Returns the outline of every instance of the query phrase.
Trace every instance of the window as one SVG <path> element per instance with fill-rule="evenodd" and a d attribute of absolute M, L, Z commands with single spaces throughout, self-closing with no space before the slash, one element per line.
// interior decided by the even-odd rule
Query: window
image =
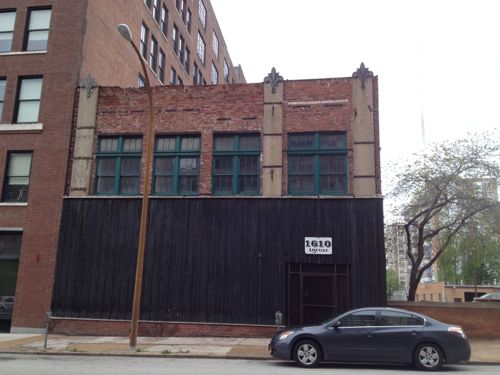
<path fill-rule="evenodd" d="M 172 38 L 173 42 L 173 50 L 176 55 L 178 52 L 179 36 L 179 32 L 177 27 L 174 23 L 173 30 Z"/>
<path fill-rule="evenodd" d="M 47 50 L 48 42 L 49 30 L 51 15 L 51 9 L 36 9 L 30 10 L 29 15 L 28 31 L 27 38 L 25 44 L 25 51 L 40 51 Z"/>
<path fill-rule="evenodd" d="M 158 137 L 156 141 L 155 148 L 153 179 L 153 194 L 180 195 L 192 195 L 198 193 L 199 170 L 200 144 L 200 136 L 183 136 L 168 136 Z"/>
<path fill-rule="evenodd" d="M 181 8 L 181 1 L 183 0 L 176 0 L 175 5 L 177 10 L 180 12 Z"/>
<path fill-rule="evenodd" d="M 216 84 L 218 83 L 218 72 L 213 62 L 212 61 L 211 70 L 211 83 L 215 85 Z"/>
<path fill-rule="evenodd" d="M 260 181 L 259 161 L 260 153 L 260 136 L 257 134 L 242 134 L 238 135 L 214 135 L 212 191 L 216 194 L 239 194 L 254 195 L 259 193 Z"/>
<path fill-rule="evenodd" d="M 9 152 L 7 158 L 7 169 L 5 177 L 4 188 L 2 200 L 5 202 L 27 202 L 29 186 L 30 175 L 32 156 L 32 152 Z"/>
<path fill-rule="evenodd" d="M 380 322 L 376 325 L 383 326 L 420 326 L 424 325 L 424 320 L 421 318 L 414 315 L 401 312 L 393 311 L 381 311 Z"/>
<path fill-rule="evenodd" d="M 164 3 L 162 6 L 161 19 L 161 30 L 164 36 L 167 37 L 168 23 L 168 10 Z"/>
<path fill-rule="evenodd" d="M 160 15 L 159 0 L 153 0 L 153 4 L 152 13 L 153 17 L 155 20 L 155 21 L 159 23 L 160 21 Z"/>
<path fill-rule="evenodd" d="M 145 79 L 141 74 L 139 74 L 138 79 L 138 87 L 140 88 L 145 87 L 146 84 Z"/>
<path fill-rule="evenodd" d="M 198 55 L 202 63 L 205 64 L 205 43 L 200 33 L 198 31 L 197 49 Z"/>
<path fill-rule="evenodd" d="M 348 327 L 371 326 L 375 326 L 376 314 L 376 310 L 363 310 L 361 311 L 355 312 L 346 316 L 341 319 L 341 323 L 340 327 Z"/>
<path fill-rule="evenodd" d="M 172 66 L 170 74 L 170 84 L 172 85 L 176 85 L 177 83 L 177 74 L 174 68 Z"/>
<path fill-rule="evenodd" d="M 148 34 L 148 30 L 147 26 L 143 23 L 141 27 L 141 33 L 140 48 L 140 52 L 141 54 L 144 59 L 147 59 L 147 52 Z"/>
<path fill-rule="evenodd" d="M 0 53 L 5 52 L 10 52 L 12 48 L 13 33 L 14 29 L 16 15 L 16 11 L 2 11 L 0 14 Z"/>
<path fill-rule="evenodd" d="M 181 17 L 184 23 L 186 23 L 186 17 L 187 13 L 186 0 L 181 0 L 181 3 L 179 11 L 181 15 Z"/>
<path fill-rule="evenodd" d="M 193 85 L 198 85 L 198 66 L 195 61 L 193 64 Z"/>
<path fill-rule="evenodd" d="M 183 85 L 183 81 L 179 76 L 178 78 L 178 85 L 182 86 Z"/>
<path fill-rule="evenodd" d="M 206 29 L 206 10 L 203 0 L 199 0 L 199 19 L 204 29 L 205 27 Z"/>
<path fill-rule="evenodd" d="M 188 74 L 189 76 L 190 70 L 190 52 L 189 48 L 186 47 L 185 52 L 185 56 L 184 67 L 186 71 Z"/>
<path fill-rule="evenodd" d="M 159 80 L 163 83 L 164 83 L 165 73 L 165 54 L 161 48 L 160 47 L 159 58 L 159 69 L 158 74 Z"/>
<path fill-rule="evenodd" d="M 1 77 L 0 78 L 0 123 L 2 117 L 4 100 L 6 83 L 6 79 Z"/>
<path fill-rule="evenodd" d="M 155 38 L 152 35 L 151 39 L 150 54 L 150 59 L 149 64 L 152 70 L 156 73 L 157 69 L 157 62 L 158 48 L 158 44 Z"/>
<path fill-rule="evenodd" d="M 224 73 L 224 78 L 225 82 L 229 83 L 229 66 L 225 58 L 224 60 L 224 67 L 223 65 Z"/>
<path fill-rule="evenodd" d="M 297 133 L 288 135 L 288 190 L 290 194 L 301 194 L 305 195 L 310 194 L 343 194 L 347 193 L 347 158 L 346 137 L 346 133 Z"/>
<path fill-rule="evenodd" d="M 95 190 L 96 194 L 109 195 L 109 194 L 122 195 L 135 195 L 139 194 L 140 188 L 142 141 L 142 137 L 119 137 L 100 137 L 98 141 L 98 149 L 96 153 L 96 169 Z"/>
<path fill-rule="evenodd" d="M 151 9 L 152 1 L 153 0 L 144 0 L 144 4 L 146 5 L 148 9 Z"/>
<path fill-rule="evenodd" d="M 190 9 L 188 9 L 187 12 L 186 16 L 186 20 L 185 22 L 189 33 L 191 33 L 192 17 L 192 13 Z"/>
<path fill-rule="evenodd" d="M 181 35 L 179 41 L 178 56 L 179 60 L 181 63 L 182 66 L 184 63 L 184 54 L 185 42 L 183 37 Z"/>
<path fill-rule="evenodd" d="M 35 123 L 38 121 L 42 84 L 42 77 L 20 78 L 20 87 L 18 93 L 18 97 L 16 105 L 16 118 L 15 123 Z"/>
<path fill-rule="evenodd" d="M 219 54 L 219 42 L 216 34 L 214 30 L 213 32 L 212 47 L 215 55 L 218 60 Z"/>

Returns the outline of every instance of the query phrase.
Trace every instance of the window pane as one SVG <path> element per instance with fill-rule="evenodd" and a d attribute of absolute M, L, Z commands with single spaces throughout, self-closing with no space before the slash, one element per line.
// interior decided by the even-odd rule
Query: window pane
<path fill-rule="evenodd" d="M 33 30 L 38 29 L 38 30 L 43 29 L 49 29 L 51 14 L 51 10 L 49 9 L 45 9 L 47 10 L 32 10 L 30 14 L 29 30 Z"/>
<path fill-rule="evenodd" d="M 214 150 L 217 151 L 231 151 L 235 150 L 235 146 L 234 148 L 236 137 L 234 136 L 216 136 L 214 139 Z"/>
<path fill-rule="evenodd" d="M 114 186 L 115 178 L 113 177 L 98 177 L 97 180 L 97 185 L 96 189 L 98 194 L 110 194 L 114 193 Z"/>
<path fill-rule="evenodd" d="M 39 110 L 40 102 L 38 101 L 32 101 L 28 102 L 20 102 L 18 108 L 17 123 L 33 123 L 38 121 Z"/>
<path fill-rule="evenodd" d="M 21 88 L 19 98 L 21 100 L 39 100 L 41 95 L 42 83 L 42 78 L 26 78 L 21 80 Z"/>
<path fill-rule="evenodd" d="M 206 9 L 202 0 L 199 0 L 199 18 L 204 29 L 205 27 L 206 29 Z"/>
<path fill-rule="evenodd" d="M 259 177 L 257 176 L 241 176 L 240 174 L 238 184 L 239 182 L 239 192 L 242 193 L 254 193 L 258 192 L 258 185 Z"/>
<path fill-rule="evenodd" d="M 140 177 L 122 177 L 121 180 L 120 192 L 126 194 L 135 194 L 139 192 Z"/>
<path fill-rule="evenodd" d="M 313 176 L 311 175 L 294 175 L 296 176 L 291 176 L 289 177 L 290 181 L 289 183 L 290 187 L 290 192 L 293 193 L 309 193 L 313 192 Z"/>
<path fill-rule="evenodd" d="M 160 152 L 170 152 L 175 151 L 176 139 L 175 137 L 164 137 L 162 138 L 158 138 L 157 143 L 157 151 Z"/>
<path fill-rule="evenodd" d="M 11 32 L 6 32 L 4 33 L 0 33 L 0 53 L 3 52 L 10 52 L 12 48 L 12 43 L 13 33 Z"/>
<path fill-rule="evenodd" d="M 289 156 L 289 172 L 292 174 L 302 173 L 305 174 L 313 174 L 313 166 L 314 156 Z"/>
<path fill-rule="evenodd" d="M 29 33 L 28 40 L 26 50 L 31 51 L 40 51 L 47 50 L 48 42 L 48 31 L 32 31 L 30 32 Z"/>
<path fill-rule="evenodd" d="M 256 157 L 240 157 L 239 162 L 240 162 L 239 169 L 240 174 L 246 175 L 247 174 L 257 174 L 259 173 L 258 166 L 258 158 Z"/>
<path fill-rule="evenodd" d="M 198 159 L 196 158 L 181 158 L 179 164 L 179 174 L 184 175 L 197 174 L 198 168 Z"/>
<path fill-rule="evenodd" d="M 171 158 L 165 158 L 161 157 L 163 158 L 156 158 L 155 161 L 155 175 L 172 175 L 174 172 L 174 163 L 175 159 L 173 157 Z"/>
<path fill-rule="evenodd" d="M 100 176 L 115 176 L 116 159 L 112 158 L 100 158 L 102 159 L 98 159 L 97 175 Z"/>
<path fill-rule="evenodd" d="M 198 32 L 197 49 L 198 55 L 200 59 L 203 64 L 205 63 L 205 44 L 201 35 Z"/>
<path fill-rule="evenodd" d="M 136 176 L 140 175 L 141 162 L 141 158 L 124 158 L 122 159 L 121 168 L 121 175 L 124 176 Z"/>
<path fill-rule="evenodd" d="M 116 152 L 118 148 L 118 139 L 116 138 L 100 138 L 99 141 L 99 151 L 102 152 Z"/>
<path fill-rule="evenodd" d="M 381 319 L 379 325 L 386 326 L 398 326 L 419 325 L 423 325 L 424 323 L 423 319 L 413 315 L 399 312 L 389 311 L 381 311 Z"/>
<path fill-rule="evenodd" d="M 375 324 L 376 311 L 372 310 L 365 310 L 367 311 L 362 311 L 351 314 L 341 319 L 341 327 L 358 326 L 374 326 Z"/>
<path fill-rule="evenodd" d="M 196 193 L 198 190 L 198 176 L 180 176 L 179 179 L 179 193 Z"/>
<path fill-rule="evenodd" d="M 320 156 L 320 173 L 345 173 L 346 169 L 346 155 L 330 155 L 328 156 Z"/>
<path fill-rule="evenodd" d="M 200 138 L 198 137 L 184 137 L 182 138 L 181 139 L 181 151 L 199 151 L 200 147 Z"/>
<path fill-rule="evenodd" d="M 9 161 L 8 176 L 10 177 L 29 176 L 30 174 L 32 155 L 31 153 L 14 153 L 9 155 Z"/>
<path fill-rule="evenodd" d="M 142 139 L 140 138 L 125 138 L 123 141 L 123 151 L 126 152 L 141 152 L 142 148 Z"/>
<path fill-rule="evenodd" d="M 154 189 L 155 193 L 173 193 L 173 177 L 165 176 L 155 177 L 155 184 Z"/>
<path fill-rule="evenodd" d="M 4 32 L 13 31 L 14 29 L 15 20 L 16 12 L 0 12 L 0 32 Z"/>
<path fill-rule="evenodd" d="M 260 137 L 257 135 L 252 135 L 248 136 L 244 135 L 246 136 L 240 136 L 240 144 L 239 146 L 241 151 L 256 151 L 260 150 Z"/>
<path fill-rule="evenodd" d="M 0 102 L 0 119 L 1 119 L 3 111 L 3 102 Z"/>
<path fill-rule="evenodd" d="M 314 149 L 314 135 L 312 134 L 290 134 L 288 137 L 289 145 L 289 149 L 299 150 L 302 149 Z"/>
<path fill-rule="evenodd" d="M 320 175 L 320 189 L 322 193 L 341 193 L 347 191 L 347 180 L 345 175 Z"/>
<path fill-rule="evenodd" d="M 5 94 L 6 80 L 4 79 L 0 79 L 0 102 L 3 102 L 4 100 Z"/>
<path fill-rule="evenodd" d="M 232 176 L 214 176 L 213 178 L 214 188 L 213 186 L 214 192 L 226 192 L 231 193 L 232 191 Z"/>
<path fill-rule="evenodd" d="M 233 158 L 231 157 L 217 157 L 215 158 L 214 159 L 214 168 L 215 174 L 226 174 L 224 175 L 231 174 L 232 176 L 233 170 Z"/>
<path fill-rule="evenodd" d="M 346 146 L 346 138 L 345 134 L 320 134 L 320 148 L 323 149 L 344 149 Z"/>

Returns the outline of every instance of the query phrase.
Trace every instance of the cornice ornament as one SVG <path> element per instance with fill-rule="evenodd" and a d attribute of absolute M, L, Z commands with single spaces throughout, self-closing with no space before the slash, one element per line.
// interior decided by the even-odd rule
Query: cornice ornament
<path fill-rule="evenodd" d="M 365 84 L 367 79 L 369 78 L 373 78 L 373 73 L 369 69 L 365 67 L 364 63 L 362 62 L 359 69 L 351 75 L 354 78 L 359 78 L 361 81 L 361 85 L 362 89 L 365 89 Z"/>
<path fill-rule="evenodd" d="M 86 91 L 87 100 L 91 95 L 93 89 L 98 87 L 98 85 L 97 83 L 91 74 L 89 73 L 85 79 L 80 81 L 80 83 L 79 87 L 84 88 Z"/>
<path fill-rule="evenodd" d="M 278 83 L 284 81 L 283 77 L 278 74 L 280 73 L 277 73 L 275 67 L 273 67 L 271 71 L 271 73 L 269 73 L 267 77 L 264 78 L 264 83 L 270 83 L 271 85 L 273 95 L 274 94 L 276 93 L 276 88 Z"/>

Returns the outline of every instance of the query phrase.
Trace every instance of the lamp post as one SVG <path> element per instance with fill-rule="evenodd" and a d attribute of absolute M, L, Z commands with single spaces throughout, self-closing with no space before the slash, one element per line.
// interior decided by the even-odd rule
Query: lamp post
<path fill-rule="evenodd" d="M 151 88 L 145 63 L 139 51 L 133 42 L 130 28 L 125 24 L 119 24 L 117 28 L 122 37 L 130 43 L 140 61 L 145 78 L 149 104 L 145 146 L 146 150 L 146 159 L 142 200 L 138 249 L 135 280 L 134 293 L 129 341 L 129 350 L 135 352 L 137 343 L 137 333 L 141 299 L 145 249 L 148 212 L 149 197 L 151 182 L 151 174 L 153 151 L 153 108 Z"/>

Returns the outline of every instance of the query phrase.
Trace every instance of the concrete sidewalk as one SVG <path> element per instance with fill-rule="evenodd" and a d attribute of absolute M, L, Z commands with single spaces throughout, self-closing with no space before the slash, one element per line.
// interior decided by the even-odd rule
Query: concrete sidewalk
<path fill-rule="evenodd" d="M 138 337 L 137 353 L 130 352 L 128 346 L 128 337 L 73 336 L 49 335 L 47 349 L 43 349 L 44 335 L 16 334 L 0 334 L 0 353 L 39 354 L 105 355 L 116 356 L 157 356 L 217 358 L 250 359 L 271 359 L 267 346 L 269 342 L 268 338 L 202 337 Z M 470 340 L 472 351 L 471 362 L 478 363 L 493 363 L 500 364 L 500 340 Z"/>

